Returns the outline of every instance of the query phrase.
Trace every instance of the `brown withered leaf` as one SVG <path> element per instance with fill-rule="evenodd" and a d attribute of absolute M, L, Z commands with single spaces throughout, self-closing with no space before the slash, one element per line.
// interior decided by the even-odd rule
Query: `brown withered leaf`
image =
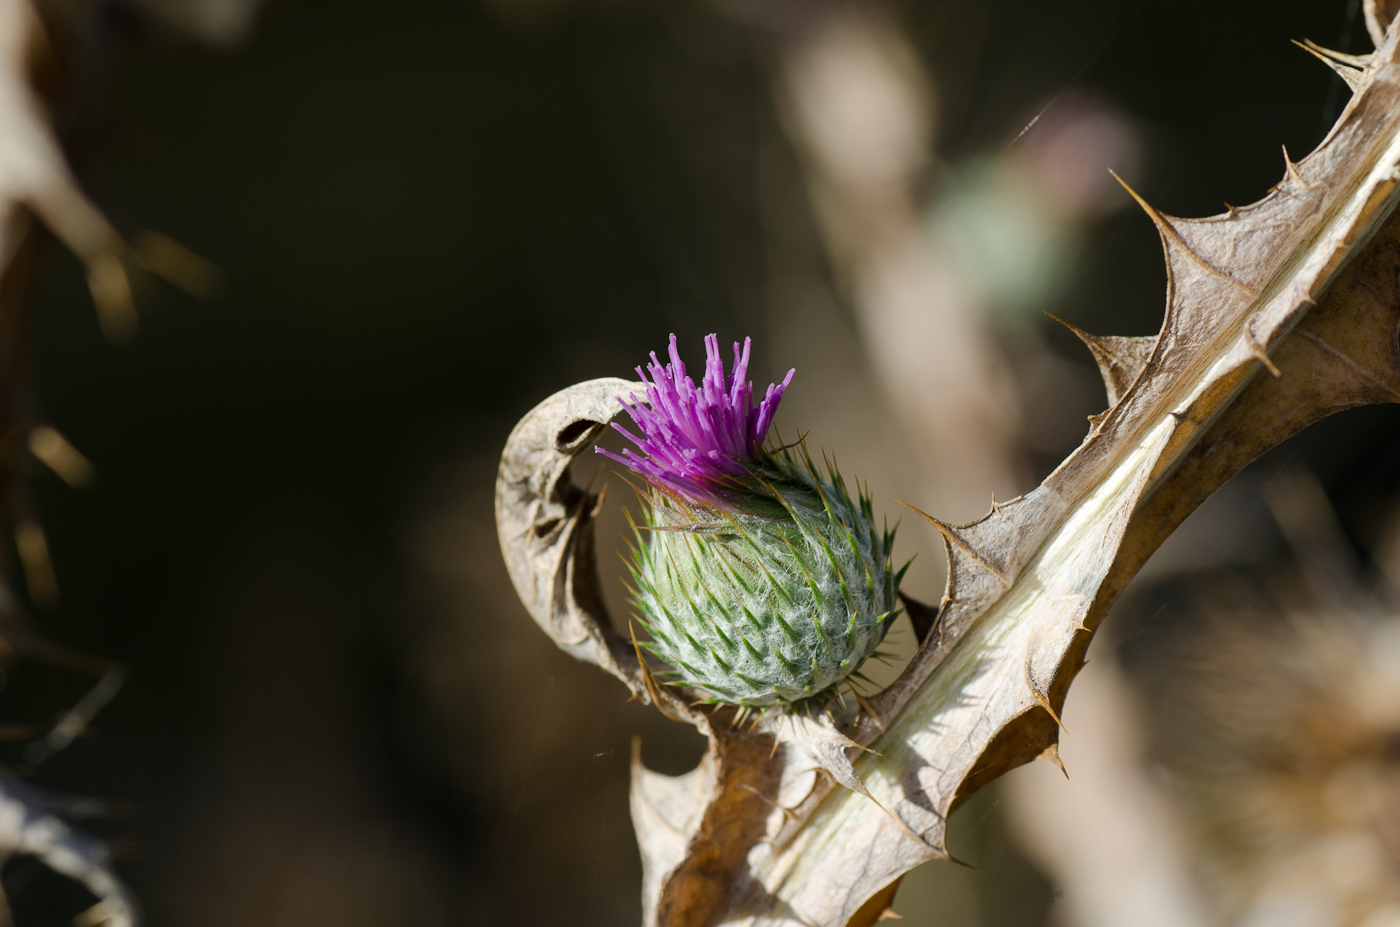
<path fill-rule="evenodd" d="M 647 693 L 633 648 L 607 618 L 598 588 L 591 520 L 600 498 L 574 485 L 569 469 L 576 456 L 592 447 L 607 424 L 622 411 L 619 400 L 641 390 L 639 384 L 611 377 L 579 384 L 551 397 L 530 412 L 512 431 L 498 474 L 496 501 L 498 535 L 513 582 L 531 616 L 561 649 L 578 659 L 597 664 L 627 682 L 634 694 L 645 697 Z"/>
<path fill-rule="evenodd" d="M 1081 339 L 1091 352 L 1104 380 L 1109 404 L 1114 405 L 1128 389 L 1145 367 L 1155 348 L 1157 336 L 1096 336 L 1068 324 L 1064 323 Z M 1103 416 L 1096 416 L 1095 424 Z"/>
<path fill-rule="evenodd" d="M 1388 26 L 1400 11 L 1400 2 L 1396 0 L 1363 0 L 1364 14 L 1368 30 L 1374 44 L 1379 47 L 1384 43 Z"/>
<path fill-rule="evenodd" d="M 495 505 L 499 540 L 514 586 L 533 619 L 560 648 L 577 659 L 596 664 L 622 680 L 637 698 L 656 705 L 670 717 L 692 721 L 709 734 L 707 715 L 692 710 L 685 701 L 652 680 L 633 637 L 607 615 L 598 583 L 593 518 L 603 498 L 574 484 L 570 467 L 577 456 L 591 449 L 607 425 L 623 410 L 620 401 L 643 391 L 643 384 L 614 378 L 602 378 L 575 385 L 545 400 L 513 428 L 498 471 Z"/>
<path fill-rule="evenodd" d="M 1393 28 L 1366 59 L 1322 54 L 1356 70 L 1353 98 L 1324 143 L 1300 163 L 1285 160 L 1283 181 L 1260 202 L 1203 220 L 1167 217 L 1142 204 L 1161 233 L 1169 274 L 1163 330 L 1154 339 L 1085 338 L 1101 367 L 1112 402 L 1082 443 L 1037 489 L 964 526 L 935 522 L 946 538 L 948 580 L 938 619 L 906 671 L 853 721 L 833 731 L 869 750 L 841 750 L 868 795 L 811 772 L 824 766 L 790 739 L 773 750 L 780 723 L 746 733 L 708 722 L 705 712 L 677 709 L 710 735 L 710 752 L 698 772 L 670 780 L 634 765 L 634 819 L 643 849 L 648 925 L 869 925 L 883 913 L 901 874 L 944 851 L 945 818 L 959 801 L 1009 768 L 1053 752 L 1059 734 L 1055 715 L 1111 600 L 1167 535 L 1216 488 L 1264 451 L 1331 412 L 1367 403 L 1400 401 L 1400 220 L 1391 218 L 1400 182 L 1400 39 Z M 590 498 L 567 482 L 565 457 L 597 434 L 589 423 L 605 421 L 626 381 L 593 381 L 548 401 L 574 411 L 517 430 L 503 460 L 498 509 L 506 560 L 530 611 L 564 648 L 609 669 L 642 695 L 645 674 L 591 595 Z M 1366 1 L 1367 22 L 1377 28 L 1394 15 L 1393 4 Z"/>

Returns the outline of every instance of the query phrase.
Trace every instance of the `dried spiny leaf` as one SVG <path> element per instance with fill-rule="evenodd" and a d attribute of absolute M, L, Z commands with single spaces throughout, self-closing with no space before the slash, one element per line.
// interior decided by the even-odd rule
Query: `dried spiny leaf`
<path fill-rule="evenodd" d="M 610 377 L 579 384 L 546 400 L 528 414 L 512 432 L 499 468 L 496 498 L 498 534 L 513 581 L 532 617 L 560 648 L 579 659 L 596 664 L 627 681 L 634 694 L 647 698 L 635 651 L 607 619 L 597 587 L 591 520 L 600 497 L 574 486 L 569 470 L 576 456 L 593 445 L 605 426 L 622 410 L 619 400 L 641 390 L 638 384 Z"/>
<path fill-rule="evenodd" d="M 1367 27 L 1373 42 L 1378 48 L 1385 43 L 1388 28 L 1400 10 L 1400 2 L 1396 0 L 1364 0 L 1363 5 Z"/>
<path fill-rule="evenodd" d="M 1361 89 L 1365 60 L 1321 47 L 1311 41 L 1294 43 L 1319 59 L 1345 81 L 1353 92 Z"/>
<path fill-rule="evenodd" d="M 1156 346 L 1157 336 L 1096 336 L 1056 317 L 1063 324 L 1073 332 L 1089 348 L 1104 380 L 1110 407 L 1115 405 L 1144 369 Z M 1100 421 L 1103 416 L 1096 416 Z"/>

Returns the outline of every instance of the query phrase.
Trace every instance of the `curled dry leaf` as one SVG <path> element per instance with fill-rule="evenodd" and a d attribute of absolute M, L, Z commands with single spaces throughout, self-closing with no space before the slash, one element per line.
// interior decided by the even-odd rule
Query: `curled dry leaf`
<path fill-rule="evenodd" d="M 1085 338 L 1103 371 L 1111 403 L 1082 443 L 1037 489 L 964 526 L 942 524 L 950 569 L 940 613 L 904 674 L 815 751 L 843 755 L 867 795 L 810 773 L 825 763 L 790 737 L 774 751 L 781 724 L 735 732 L 675 704 L 710 735 L 710 751 L 699 771 L 670 780 L 633 765 L 633 814 L 643 851 L 647 924 L 674 927 L 720 924 L 819 925 L 869 924 L 882 914 L 902 873 L 943 851 L 946 817 L 960 800 L 1010 768 L 1052 752 L 1059 736 L 1055 715 L 1111 600 L 1164 538 L 1212 492 L 1262 452 L 1331 412 L 1369 403 L 1400 401 L 1400 222 L 1392 217 L 1400 182 L 1400 42 L 1393 28 L 1374 55 L 1352 60 L 1354 96 L 1326 140 L 1302 162 L 1285 161 L 1283 181 L 1260 202 L 1206 219 L 1184 221 L 1143 206 L 1162 235 L 1168 272 L 1168 298 L 1162 332 L 1153 339 Z M 636 692 L 645 691 L 637 658 L 610 627 L 594 593 L 589 526 L 594 500 L 567 481 L 567 463 L 612 415 L 625 381 L 593 381 L 549 399 L 517 428 L 503 461 L 497 499 L 503 547 L 518 589 L 538 622 L 568 651 L 612 670 Z M 1367 0 L 1368 23 L 1384 23 L 1393 12 Z M 842 750 L 833 736 L 849 739 L 868 751 Z"/>
<path fill-rule="evenodd" d="M 532 617 L 561 649 L 578 659 L 593 663 L 621 678 L 638 697 L 649 698 L 634 648 L 607 618 L 598 588 L 592 522 L 600 498 L 574 485 L 569 469 L 577 455 L 592 447 L 608 423 L 622 410 L 618 400 L 641 390 L 640 384 L 610 377 L 581 383 L 551 397 L 526 416 L 513 430 L 499 469 L 496 498 L 497 531 L 513 582 Z"/>

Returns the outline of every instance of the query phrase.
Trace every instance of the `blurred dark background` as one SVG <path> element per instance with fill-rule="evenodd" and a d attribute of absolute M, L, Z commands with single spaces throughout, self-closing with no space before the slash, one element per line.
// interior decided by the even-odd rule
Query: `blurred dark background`
<path fill-rule="evenodd" d="M 558 654 L 515 601 L 499 557 L 491 511 L 495 460 L 514 421 L 555 390 L 593 376 L 624 375 L 673 332 L 694 349 L 704 333 L 757 338 L 761 383 L 782 373 L 805 330 L 857 338 L 836 273 L 816 273 L 826 299 L 797 329 L 770 327 L 774 253 L 816 250 L 816 218 L 800 203 L 773 222 L 764 191 L 801 189 L 800 169 L 768 84 L 795 2 L 701 4 L 270 0 L 243 45 L 219 52 L 167 36 L 114 6 L 103 21 L 109 52 L 66 130 L 85 187 L 123 230 L 158 229 L 219 264 L 228 278 L 223 295 L 206 303 L 156 283 L 139 289 L 140 336 L 118 347 L 101 337 L 78 261 L 54 248 L 32 297 L 32 355 L 41 412 L 96 464 L 96 487 L 78 494 L 47 474 L 34 477 L 63 598 L 37 620 L 55 641 L 127 664 L 130 681 L 85 737 L 32 774 L 45 788 L 129 804 L 128 813 L 88 824 L 114 840 L 151 925 L 640 924 L 639 867 L 627 814 L 627 755 L 636 733 L 649 766 L 680 773 L 700 755 L 699 739 L 632 703 L 613 679 Z M 1342 83 L 1288 40 L 1308 38 L 1355 53 L 1370 47 L 1354 2 L 906 2 L 893 9 L 936 86 L 939 163 L 1005 153 L 1031 117 L 1066 93 L 1091 94 L 1130 118 L 1144 142 L 1136 188 L 1165 213 L 1195 217 L 1260 198 L 1282 175 L 1282 144 L 1297 158 L 1314 148 L 1347 98 Z M 1164 277 L 1156 231 L 1136 209 L 1118 209 L 1088 227 L 1075 273 L 1050 310 L 1095 333 L 1151 334 L 1160 323 Z M 1048 924 L 1055 892 L 1000 834 L 993 797 L 967 806 L 953 840 L 981 871 L 900 899 L 917 924 Z M 1396 414 L 1388 408 L 1337 420 L 1325 441 L 1296 441 L 1356 529 L 1397 484 Z M 60 674 L 19 664 L 2 690 L 6 720 L 47 723 L 82 687 Z M 35 870 L 13 863 L 4 876 L 19 923 L 66 923 L 87 904 Z M 1071 365 L 1092 369 L 1073 337 L 1040 318 L 1026 322 Z M 1079 441 L 1075 433 L 1030 457 L 1038 479 Z M 827 432 L 814 439 L 844 457 L 861 437 Z"/>

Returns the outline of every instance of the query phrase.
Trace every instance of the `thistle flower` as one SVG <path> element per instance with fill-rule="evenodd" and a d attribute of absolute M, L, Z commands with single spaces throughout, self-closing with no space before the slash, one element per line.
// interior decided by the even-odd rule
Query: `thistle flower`
<path fill-rule="evenodd" d="M 706 369 L 699 388 L 687 375 L 672 334 L 669 364 L 664 367 L 653 352 L 648 369 L 636 371 L 646 384 L 645 397 L 623 403 L 640 435 L 614 424 L 641 452 L 605 453 L 647 479 L 641 491 L 645 518 L 632 551 L 632 598 L 651 640 L 646 646 L 671 667 L 665 681 L 706 691 L 711 701 L 749 706 L 789 705 L 806 698 L 827 696 L 876 650 L 897 613 L 896 593 L 904 571 L 891 568 L 892 530 L 876 530 L 871 500 L 861 492 L 854 501 L 834 464 L 819 472 L 804 445 L 770 448 L 764 442 L 793 370 L 756 405 L 747 372 L 751 340 L 735 345 L 733 365 L 727 383 L 716 335 L 706 337 Z"/>

